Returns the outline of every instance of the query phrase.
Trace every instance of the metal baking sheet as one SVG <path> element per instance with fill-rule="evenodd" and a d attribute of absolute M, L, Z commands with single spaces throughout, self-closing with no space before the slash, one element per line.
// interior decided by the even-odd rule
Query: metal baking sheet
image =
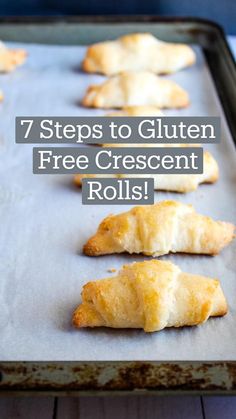
<path fill-rule="evenodd" d="M 32 175 L 32 145 L 15 145 L 14 140 L 14 118 L 21 115 L 50 116 L 102 115 L 104 111 L 83 109 L 79 105 L 87 86 L 103 80 L 102 76 L 82 74 L 79 69 L 85 50 L 83 46 L 18 43 L 17 45 L 26 49 L 29 54 L 26 64 L 14 73 L 0 76 L 0 88 L 4 91 L 5 99 L 1 106 L 0 131 L 0 202 L 1 226 L 0 244 L 1 248 L 0 319 L 1 336 L 0 347 L 0 360 L 4 362 L 33 361 L 65 361 L 84 362 L 110 361 L 179 362 L 184 361 L 219 362 L 236 360 L 236 331 L 235 326 L 236 314 L 235 241 L 217 257 L 178 255 L 170 255 L 162 258 L 176 263 L 185 271 L 213 277 L 220 279 L 229 304 L 229 313 L 223 318 L 209 320 L 206 324 L 194 328 L 167 329 L 159 333 L 147 334 L 137 330 L 114 330 L 110 329 L 74 330 L 71 326 L 71 314 L 80 301 L 81 286 L 90 280 L 110 276 L 109 268 L 119 269 L 124 263 L 146 259 L 141 256 L 115 255 L 97 258 L 89 258 L 81 254 L 82 245 L 96 229 L 101 219 L 109 213 L 123 211 L 131 206 L 97 206 L 93 207 L 81 206 L 81 192 L 73 186 L 71 176 L 57 175 Z M 217 158 L 220 169 L 220 179 L 216 185 L 202 185 L 196 192 L 185 195 L 156 192 L 155 202 L 165 199 L 174 199 L 193 204 L 198 211 L 214 218 L 234 222 L 236 217 L 235 170 L 236 158 L 235 147 L 211 76 L 200 47 L 196 45 L 197 65 L 169 77 L 188 90 L 191 100 L 191 107 L 178 111 L 165 111 L 165 115 L 221 116 L 222 140 L 220 144 L 204 146 Z"/>

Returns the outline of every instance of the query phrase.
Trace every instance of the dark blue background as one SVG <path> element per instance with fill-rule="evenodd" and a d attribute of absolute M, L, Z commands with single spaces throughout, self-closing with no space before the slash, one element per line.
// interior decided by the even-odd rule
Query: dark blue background
<path fill-rule="evenodd" d="M 29 15 L 94 15 L 99 14 L 103 15 L 110 14 L 148 14 L 164 16 L 172 15 L 173 16 L 189 16 L 200 17 L 214 20 L 221 24 L 227 33 L 232 34 L 236 34 L 236 0 L 143 0 L 17 0 L 0 0 L 0 16 Z"/>

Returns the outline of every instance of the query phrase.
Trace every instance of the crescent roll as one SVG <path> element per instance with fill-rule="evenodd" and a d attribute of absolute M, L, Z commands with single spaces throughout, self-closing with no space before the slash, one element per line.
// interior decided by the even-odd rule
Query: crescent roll
<path fill-rule="evenodd" d="M 206 322 L 210 316 L 224 316 L 227 312 L 227 303 L 218 280 L 182 272 L 179 267 L 169 262 L 152 260 L 125 265 L 117 276 L 90 282 L 83 287 L 82 296 L 82 303 L 75 311 L 73 317 L 73 323 L 76 328 L 105 326 L 115 328 L 142 328 L 146 332 L 152 332 L 161 330 L 167 327 L 193 326 Z"/>
<path fill-rule="evenodd" d="M 22 65 L 24 62 L 27 54 L 25 50 L 21 49 L 8 49 L 3 42 L 0 41 L 0 72 L 2 73 L 9 72 L 13 71 L 16 67 Z"/>
<path fill-rule="evenodd" d="M 180 108 L 185 107 L 189 104 L 189 100 L 187 92 L 172 80 L 161 78 L 150 72 L 127 72 L 129 71 L 121 73 L 106 80 L 101 85 L 90 85 L 82 101 L 82 105 L 87 107 L 104 108 L 121 108 L 127 106 L 155 106 L 159 108 Z"/>
<path fill-rule="evenodd" d="M 112 117 L 115 116 L 115 117 L 128 116 L 132 117 L 139 116 L 148 117 L 163 116 L 163 112 L 158 108 L 154 106 L 127 106 L 118 111 L 107 114 L 106 116 Z M 138 143 L 134 144 L 130 143 L 105 143 L 101 144 L 101 146 L 106 147 L 129 147 L 133 146 L 138 147 L 142 147 L 163 146 L 163 144 L 152 144 L 147 142 L 145 143 Z M 175 145 L 179 147 L 179 144 Z"/>
<path fill-rule="evenodd" d="M 156 107 L 152 106 L 127 106 L 118 111 L 110 113 L 105 116 L 114 117 L 129 116 L 133 117 L 138 116 L 148 117 L 163 116 L 163 112 Z M 169 143 L 164 144 L 160 143 L 151 143 L 148 142 L 144 143 L 104 143 L 100 146 L 107 147 L 144 147 L 181 147 L 200 146 L 200 144 L 180 143 Z"/>
<path fill-rule="evenodd" d="M 123 117 L 121 116 L 127 117 L 129 116 L 133 117 L 138 116 L 148 117 L 163 116 L 163 113 L 158 107 L 154 106 L 126 106 L 119 110 L 118 110 L 114 112 L 109 112 L 106 116 L 112 117 L 114 116 Z"/>
<path fill-rule="evenodd" d="M 123 36 L 115 41 L 109 41 L 97 43 L 89 47 L 82 65 L 84 71 L 92 73 L 101 73 L 107 75 L 113 75 L 123 71 L 149 71 L 157 74 L 172 73 L 195 63 L 195 54 L 191 48 L 184 44 L 177 44 L 164 42 L 159 40 L 149 33 L 137 33 Z"/>
<path fill-rule="evenodd" d="M 77 186 L 81 186 L 83 178 L 105 178 L 103 177 L 110 178 L 154 178 L 154 189 L 157 190 L 170 191 L 174 192 L 185 193 L 190 192 L 196 190 L 199 184 L 206 183 L 212 183 L 216 182 L 219 176 L 219 171 L 218 166 L 216 161 L 213 157 L 209 152 L 204 152 L 203 159 L 203 174 L 151 174 L 147 175 L 139 174 L 124 174 L 126 175 L 118 174 L 76 174 L 74 177 L 74 182 Z"/>
<path fill-rule="evenodd" d="M 187 205 L 176 201 L 163 201 L 153 205 L 133 207 L 130 211 L 115 215 L 110 215 L 101 222 L 95 235 L 90 238 L 84 246 L 83 251 L 86 255 L 93 256 L 124 252 L 156 256 L 179 252 L 186 253 L 216 255 L 227 245 L 231 242 L 234 237 L 235 226 L 229 223 L 220 221 L 215 221 L 211 218 L 197 213 L 191 205 Z"/>

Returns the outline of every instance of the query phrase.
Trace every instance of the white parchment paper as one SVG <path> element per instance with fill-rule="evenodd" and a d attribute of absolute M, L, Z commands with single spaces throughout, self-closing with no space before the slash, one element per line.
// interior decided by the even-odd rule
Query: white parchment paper
<path fill-rule="evenodd" d="M 15 145 L 14 140 L 14 116 L 44 116 L 103 115 L 102 110 L 89 110 L 78 107 L 88 84 L 104 80 L 101 76 L 81 74 L 78 70 L 85 50 L 83 47 L 27 45 L 22 45 L 29 53 L 26 64 L 10 75 L 0 75 L 0 88 L 4 91 L 5 99 L 0 106 L 0 308 L 0 360 L 36 360 L 40 361 L 55 360 L 236 360 L 236 241 L 216 257 L 173 255 L 163 257 L 178 264 L 182 270 L 219 278 L 229 303 L 229 312 L 226 317 L 213 319 L 198 327 L 165 330 L 159 333 L 146 334 L 142 331 L 102 329 L 77 331 L 71 327 L 72 312 L 80 301 L 81 288 L 88 280 L 110 276 L 109 268 L 120 268 L 122 264 L 145 259 L 141 256 L 116 255 L 97 258 L 89 258 L 81 254 L 82 245 L 96 229 L 102 218 L 112 212 L 124 211 L 130 207 L 82 206 L 80 191 L 73 187 L 71 175 L 32 175 L 32 145 Z M 174 199 L 193 204 L 199 212 L 222 220 L 236 222 L 236 155 L 212 81 L 200 50 L 198 50 L 198 64 L 171 77 L 188 90 L 191 98 L 191 107 L 180 111 L 167 111 L 168 115 L 222 115 L 222 141 L 220 145 L 204 146 L 212 151 L 220 166 L 220 181 L 214 185 L 202 185 L 196 192 L 185 195 L 156 192 L 155 200 Z"/>

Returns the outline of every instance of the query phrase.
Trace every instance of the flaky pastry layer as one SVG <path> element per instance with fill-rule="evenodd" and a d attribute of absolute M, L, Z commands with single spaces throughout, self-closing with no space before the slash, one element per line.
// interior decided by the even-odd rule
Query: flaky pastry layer
<path fill-rule="evenodd" d="M 95 235 L 90 238 L 84 246 L 83 250 L 86 255 L 93 256 L 124 252 L 157 256 L 178 252 L 185 253 L 216 255 L 226 246 L 232 241 L 235 236 L 235 226 L 230 223 L 220 221 L 216 221 L 209 217 L 197 213 L 191 205 L 187 205 L 176 201 L 162 201 L 153 205 L 133 207 L 131 210 L 117 215 L 111 215 L 107 217 L 101 222 Z"/>
<path fill-rule="evenodd" d="M 203 173 L 201 174 L 135 174 L 124 174 L 126 175 L 118 174 L 76 174 L 74 177 L 74 183 L 80 187 L 82 183 L 82 178 L 97 178 L 101 177 L 112 178 L 154 178 L 154 189 L 157 190 L 169 191 L 182 193 L 186 193 L 191 192 L 196 190 L 199 184 L 206 183 L 214 183 L 218 180 L 219 174 L 219 169 L 216 161 L 212 155 L 208 152 L 204 152 L 203 159 Z"/>
<path fill-rule="evenodd" d="M 208 278 L 203 276 L 190 274 L 182 272 L 179 267 L 169 262 L 151 260 L 124 266 L 117 276 L 87 283 L 83 288 L 82 295 L 82 302 L 75 311 L 73 317 L 73 325 L 78 328 L 103 326 L 117 328 L 142 328 L 147 332 L 159 331 L 167 327 L 193 326 L 206 322 L 210 316 L 224 316 L 227 312 L 227 303 L 218 280 Z"/>
<path fill-rule="evenodd" d="M 6 47 L 4 43 L 0 42 L 0 73 L 10 72 L 12 71 L 18 66 L 22 65 L 24 63 L 27 54 L 25 50 L 21 49 L 10 49 Z"/>
<path fill-rule="evenodd" d="M 102 83 L 98 85 L 90 85 L 82 101 L 82 105 L 87 107 L 104 108 L 122 108 L 126 106 L 155 106 L 159 108 L 180 108 L 188 106 L 189 102 L 189 98 L 187 92 L 174 81 L 164 78 L 159 77 L 152 73 L 146 71 L 138 72 L 127 71 L 121 73 L 106 80 Z"/>
<path fill-rule="evenodd" d="M 113 75 L 123 71 L 149 71 L 158 74 L 169 73 L 173 73 L 183 68 L 191 65 L 195 63 L 195 53 L 188 45 L 182 44 L 167 43 L 159 40 L 149 33 L 137 33 L 123 36 L 115 41 L 100 42 L 90 46 L 87 50 L 85 58 L 82 64 L 83 71 L 94 73 L 101 73 L 107 75 Z"/>

